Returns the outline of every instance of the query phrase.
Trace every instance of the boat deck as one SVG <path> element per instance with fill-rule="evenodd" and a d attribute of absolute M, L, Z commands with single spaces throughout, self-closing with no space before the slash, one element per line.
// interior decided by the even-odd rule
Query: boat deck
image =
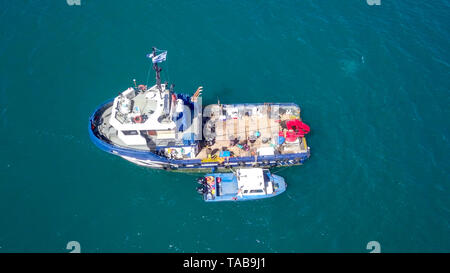
<path fill-rule="evenodd" d="M 302 153 L 307 151 L 306 138 L 300 138 L 293 142 L 285 142 L 280 146 L 278 140 L 279 132 L 286 129 L 285 122 L 292 119 L 300 119 L 300 109 L 296 106 L 288 105 L 290 106 L 280 107 L 281 111 L 271 112 L 267 109 L 268 105 L 259 104 L 261 105 L 239 106 L 235 117 L 224 116 L 220 117 L 215 108 L 217 114 L 212 114 L 204 113 L 205 116 L 210 118 L 205 125 L 207 127 L 214 127 L 212 135 L 215 141 L 213 145 L 209 146 L 203 147 L 196 157 L 198 159 L 207 159 L 211 161 L 215 159 L 219 161 L 227 159 L 219 158 L 220 152 L 225 151 L 230 151 L 233 157 L 244 157 L 257 156 L 262 149 L 272 147 L 276 155 L 277 154 Z M 228 110 L 220 109 L 219 113 L 226 113 Z M 241 148 L 246 142 L 248 149 Z M 224 105 L 225 108 L 230 108 L 230 105 Z M 219 107 L 217 104 L 212 107 Z M 208 138 L 208 134 L 203 137 Z M 259 136 L 255 137 L 256 132 Z M 260 108 L 255 110 L 256 106 Z"/>

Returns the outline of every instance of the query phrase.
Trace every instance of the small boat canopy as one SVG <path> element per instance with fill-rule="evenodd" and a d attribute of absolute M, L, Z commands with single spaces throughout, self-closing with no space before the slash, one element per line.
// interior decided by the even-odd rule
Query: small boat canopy
<path fill-rule="evenodd" d="M 266 193 L 266 185 L 265 185 L 263 169 L 261 168 L 250 168 L 248 169 L 239 169 L 237 172 L 238 187 L 240 191 L 244 194 L 261 194 L 262 192 Z M 271 187 L 268 191 L 272 192 Z"/>

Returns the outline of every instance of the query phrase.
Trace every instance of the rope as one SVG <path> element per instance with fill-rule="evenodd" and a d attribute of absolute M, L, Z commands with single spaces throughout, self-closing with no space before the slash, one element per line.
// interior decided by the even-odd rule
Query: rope
<path fill-rule="evenodd" d="M 167 58 L 166 56 L 166 61 L 164 61 L 168 64 L 166 65 L 167 67 L 167 72 L 166 72 L 168 80 L 168 83 L 171 84 L 170 77 L 169 67 L 169 63 L 167 59 Z"/>
<path fill-rule="evenodd" d="M 150 76 L 150 72 L 152 68 L 153 63 L 151 62 L 150 66 L 148 70 L 146 84 L 147 87 L 148 85 L 149 78 Z"/>

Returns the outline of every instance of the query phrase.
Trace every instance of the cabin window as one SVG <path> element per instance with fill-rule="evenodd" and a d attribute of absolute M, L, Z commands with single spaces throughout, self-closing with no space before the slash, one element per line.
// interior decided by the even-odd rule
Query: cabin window
<path fill-rule="evenodd" d="M 121 132 L 125 135 L 138 135 L 138 131 L 134 130 L 128 130 L 127 131 L 123 131 Z"/>
<path fill-rule="evenodd" d="M 248 193 L 248 190 L 244 190 L 243 194 L 244 193 Z"/>
<path fill-rule="evenodd" d="M 263 193 L 263 190 L 259 189 L 260 190 L 250 190 L 250 193 Z"/>

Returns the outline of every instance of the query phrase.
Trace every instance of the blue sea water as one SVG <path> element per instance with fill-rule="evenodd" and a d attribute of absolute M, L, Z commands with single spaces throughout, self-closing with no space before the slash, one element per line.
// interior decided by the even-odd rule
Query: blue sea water
<path fill-rule="evenodd" d="M 370 252 L 366 248 L 368 241 L 379 241 L 382 252 L 450 252 L 450 134 L 449 130 L 450 80 L 450 2 L 446 0 L 424 1 L 380 1 L 381 5 L 368 5 L 366 0 L 169 1 L 80 0 L 81 5 L 68 5 L 66 0 L 20 1 L 0 1 L 0 252 L 67 252 L 68 241 L 79 241 L 82 252 Z M 98 105 L 131 85 L 133 78 L 145 83 L 150 62 L 145 57 L 153 45 L 169 51 L 167 61 L 163 65 L 162 79 L 175 83 L 177 92 L 193 93 L 199 85 L 204 86 L 203 103 L 214 103 L 219 97 L 222 103 L 259 102 L 295 102 L 301 106 L 303 119 L 312 129 L 308 139 L 312 155 L 305 165 L 278 170 L 288 183 L 287 192 L 272 199 L 238 203 L 204 203 L 195 191 L 195 176 L 143 168 L 101 151 L 88 138 L 88 117 Z"/>

